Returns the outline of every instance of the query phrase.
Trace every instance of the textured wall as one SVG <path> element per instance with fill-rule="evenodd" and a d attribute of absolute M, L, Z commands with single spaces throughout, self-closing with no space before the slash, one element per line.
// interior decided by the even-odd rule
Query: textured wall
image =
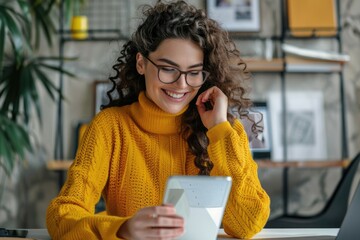
<path fill-rule="evenodd" d="M 36 228 L 45 226 L 45 213 L 47 205 L 57 192 L 57 173 L 46 171 L 45 162 L 53 158 L 55 133 L 56 105 L 46 97 L 42 98 L 45 120 L 42 128 L 34 124 L 34 139 L 39 147 L 34 155 L 29 155 L 28 161 L 23 165 L 19 164 L 10 179 L 0 171 L 0 226 L 13 227 L 25 227 Z M 65 50 L 66 56 L 79 56 L 78 61 L 66 65 L 71 69 L 76 69 L 78 79 L 65 78 L 64 131 L 65 158 L 72 158 L 75 144 L 75 128 L 78 122 L 89 120 L 93 115 L 94 81 L 105 79 L 111 74 L 111 67 L 122 44 L 115 42 L 79 43 L 66 43 Z M 345 72 L 345 79 L 348 133 L 350 156 L 354 156 L 360 149 L 360 58 L 360 1 L 342 0 L 343 50 L 351 56 L 351 62 L 346 65 Z M 289 211 L 310 214 L 319 210 L 333 190 L 341 174 L 340 168 L 327 170 L 321 169 L 291 169 L 289 184 Z M 334 158 L 340 157 L 338 120 L 339 116 L 339 108 L 338 81 L 331 76 L 327 81 L 320 80 L 321 76 L 313 76 L 309 78 L 302 76 L 292 76 L 288 83 L 289 89 L 311 89 L 316 88 L 324 93 L 325 99 L 326 129 L 331 132 L 328 143 L 328 154 Z M 272 217 L 282 213 L 282 169 L 260 169 L 259 173 L 262 183 L 272 198 Z M 266 36 L 279 32 L 279 0 L 261 0 L 261 18 L 262 26 L 261 35 Z M 268 91 L 277 91 L 280 87 L 280 77 L 261 74 L 257 74 L 252 85 L 253 96 L 259 99 L 266 100 Z M 237 43 L 243 55 L 262 54 L 262 43 L 256 41 L 251 43 L 241 42 Z M 130 30 L 136 23 L 137 5 L 148 1 L 137 0 L 132 2 L 131 9 Z M 317 42 L 319 49 L 334 48 L 333 44 Z M 189 1 L 199 7 L 205 7 L 204 1 L 200 0 Z M 58 82 L 58 76 L 54 75 L 54 83 Z M 57 49 L 47 50 L 56 53 Z"/>

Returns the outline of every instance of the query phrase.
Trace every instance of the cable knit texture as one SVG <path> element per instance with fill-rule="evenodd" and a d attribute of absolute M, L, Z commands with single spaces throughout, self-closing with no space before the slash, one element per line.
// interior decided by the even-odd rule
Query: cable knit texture
<path fill-rule="evenodd" d="M 175 115 L 164 112 L 148 99 L 143 92 L 139 96 L 139 101 L 127 106 L 109 108 L 102 111 L 95 117 L 87 130 L 79 147 L 74 163 L 69 169 L 67 179 L 60 193 L 50 204 L 47 210 L 47 227 L 52 239 L 117 239 L 116 234 L 120 226 L 138 210 L 143 207 L 161 205 L 163 196 L 165 184 L 168 177 L 172 175 L 197 175 L 198 171 L 194 164 L 194 157 L 189 151 L 187 143 L 179 134 L 181 115 L 186 109 Z M 240 122 L 236 120 L 232 127 L 228 121 L 217 125 L 207 132 L 209 139 L 208 153 L 214 164 L 211 174 L 219 176 L 231 176 L 233 180 L 232 190 L 226 208 L 223 220 L 223 225 L 226 233 L 241 238 L 249 238 L 261 230 L 268 219 L 270 202 L 268 195 L 262 188 L 257 175 L 257 165 L 252 159 L 246 134 Z M 106 203 L 106 214 L 94 214 L 96 204 L 102 194 Z"/>

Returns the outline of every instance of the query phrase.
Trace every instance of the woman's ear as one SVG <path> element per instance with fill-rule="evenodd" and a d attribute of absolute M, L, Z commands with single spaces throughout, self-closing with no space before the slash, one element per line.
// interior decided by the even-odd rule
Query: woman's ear
<path fill-rule="evenodd" d="M 138 72 L 140 75 L 144 75 L 145 71 L 145 67 L 144 58 L 141 53 L 137 53 L 136 58 L 136 68 Z"/>

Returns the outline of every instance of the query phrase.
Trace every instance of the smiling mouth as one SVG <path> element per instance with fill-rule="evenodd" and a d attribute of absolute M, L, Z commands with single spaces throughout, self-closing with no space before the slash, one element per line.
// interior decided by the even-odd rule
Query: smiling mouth
<path fill-rule="evenodd" d="M 176 99 L 180 99 L 184 97 L 186 94 L 187 93 L 176 93 L 165 90 L 164 91 L 165 93 L 172 98 Z"/>

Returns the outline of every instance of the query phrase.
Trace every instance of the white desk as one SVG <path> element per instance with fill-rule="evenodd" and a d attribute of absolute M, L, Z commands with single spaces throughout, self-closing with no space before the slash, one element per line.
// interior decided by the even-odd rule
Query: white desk
<path fill-rule="evenodd" d="M 338 228 L 320 228 L 292 229 L 281 228 L 277 229 L 273 228 L 274 229 L 264 229 L 259 233 L 252 238 L 253 239 L 269 239 L 293 237 L 301 237 L 322 236 L 336 236 L 339 230 Z M 218 240 L 226 240 L 235 239 L 237 238 L 232 238 L 227 235 L 224 232 L 222 228 L 219 232 Z"/>
<path fill-rule="evenodd" d="M 322 236 L 336 236 L 339 230 L 338 228 L 329 228 L 315 229 L 317 228 L 312 229 L 306 228 L 308 229 L 264 229 L 252 239 L 269 239 L 280 238 L 278 239 L 289 237 L 301 237 Z M 46 229 L 29 229 L 28 237 L 40 240 L 51 240 Z M 219 232 L 218 240 L 228 240 L 235 239 L 237 238 L 232 238 L 224 233 L 222 228 Z"/>

